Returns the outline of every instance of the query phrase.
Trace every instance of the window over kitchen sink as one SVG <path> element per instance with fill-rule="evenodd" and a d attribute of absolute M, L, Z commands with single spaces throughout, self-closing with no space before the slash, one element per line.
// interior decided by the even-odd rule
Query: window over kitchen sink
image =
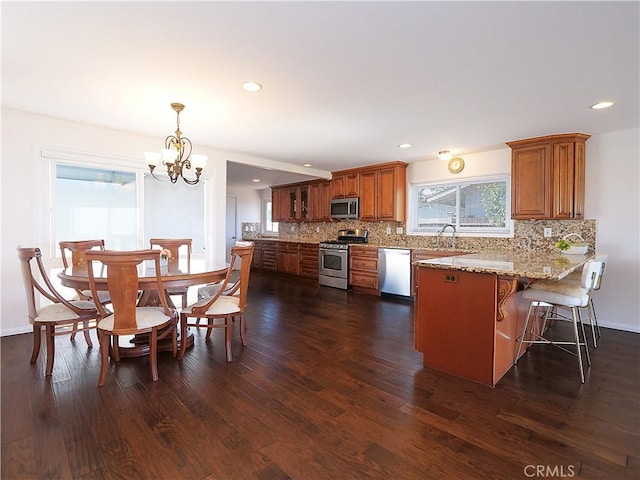
<path fill-rule="evenodd" d="M 467 180 L 456 182 L 442 182 L 417 184 L 412 186 L 410 197 L 410 216 L 409 223 L 410 233 L 436 233 L 448 224 L 455 226 L 457 233 L 500 237 L 511 236 L 513 231 L 510 208 L 510 180 L 507 176 Z"/>

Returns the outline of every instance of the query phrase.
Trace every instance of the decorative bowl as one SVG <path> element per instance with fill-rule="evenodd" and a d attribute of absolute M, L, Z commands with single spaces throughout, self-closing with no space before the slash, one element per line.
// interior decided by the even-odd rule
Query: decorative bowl
<path fill-rule="evenodd" d="M 586 254 L 588 249 L 588 245 L 585 241 L 585 243 L 579 242 L 581 243 L 573 243 L 567 250 L 561 251 L 563 254 L 572 255 L 582 255 Z"/>

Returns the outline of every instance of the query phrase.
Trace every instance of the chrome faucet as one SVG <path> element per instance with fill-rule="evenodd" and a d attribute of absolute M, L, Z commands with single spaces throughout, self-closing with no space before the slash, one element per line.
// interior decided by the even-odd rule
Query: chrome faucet
<path fill-rule="evenodd" d="M 442 229 L 438 232 L 437 237 L 438 235 L 437 245 L 439 248 L 440 240 L 440 239 L 445 231 L 448 227 L 451 227 L 452 231 L 451 249 L 456 247 L 456 229 L 454 225 L 450 224 L 447 224 L 442 227 Z"/>

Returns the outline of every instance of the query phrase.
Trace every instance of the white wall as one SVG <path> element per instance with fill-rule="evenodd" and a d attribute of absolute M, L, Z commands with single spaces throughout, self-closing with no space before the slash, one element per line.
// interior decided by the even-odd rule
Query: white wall
<path fill-rule="evenodd" d="M 227 190 L 227 196 L 236 198 L 237 212 L 236 239 L 242 239 L 242 235 L 241 226 L 242 222 L 260 223 L 261 215 L 261 191 L 250 187 L 229 186 Z"/>
<path fill-rule="evenodd" d="M 640 129 L 627 130 L 597 135 L 588 140 L 586 148 L 586 192 L 585 211 L 588 218 L 595 218 L 597 222 L 597 252 L 609 254 L 607 269 L 602 286 L 594 298 L 595 306 L 600 324 L 640 333 Z"/>
<path fill-rule="evenodd" d="M 636 332 L 640 331 L 640 129 L 633 129 L 592 136 L 586 143 L 586 181 L 585 218 L 596 219 L 597 231 L 597 252 L 609 254 L 608 266 L 601 289 L 594 298 L 599 324 L 613 328 Z M 465 169 L 459 175 L 448 173 L 447 162 L 436 159 L 413 163 L 408 167 L 407 178 L 409 184 L 457 178 L 478 177 L 507 173 L 511 170 L 511 150 L 506 146 L 502 149 L 465 155 L 461 155 L 465 162 Z"/>
<path fill-rule="evenodd" d="M 20 333 L 31 330 L 27 318 L 23 287 L 16 251 L 18 245 L 41 247 L 46 259 L 51 251 L 50 239 L 43 237 L 46 229 L 42 227 L 49 217 L 46 198 L 42 199 L 41 180 L 49 174 L 42 171 L 44 163 L 39 157 L 40 147 L 49 147 L 75 152 L 87 152 L 104 158 L 111 157 L 136 169 L 147 170 L 142 152 L 161 148 L 164 139 L 130 133 L 2 108 L 2 154 L 0 168 L 0 335 Z M 225 224 L 226 162 L 254 160 L 256 164 L 265 160 L 206 148 L 196 145 L 195 150 L 209 156 L 208 165 L 204 172 L 207 182 L 207 256 L 222 262 L 225 256 L 225 232 L 218 227 Z"/>

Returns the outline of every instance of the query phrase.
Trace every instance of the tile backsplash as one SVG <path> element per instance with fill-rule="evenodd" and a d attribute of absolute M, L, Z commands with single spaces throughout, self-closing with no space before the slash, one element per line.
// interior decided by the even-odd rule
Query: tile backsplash
<path fill-rule="evenodd" d="M 567 234 L 576 233 L 589 243 L 591 252 L 595 249 L 596 233 L 596 219 L 585 220 L 514 220 L 514 238 L 508 238 L 457 236 L 457 248 L 472 250 L 504 250 L 553 251 L 555 242 Z M 314 243 L 337 238 L 338 231 L 344 229 L 362 228 L 369 230 L 369 243 L 373 245 L 415 248 L 435 248 L 435 237 L 431 235 L 407 235 L 405 222 L 377 222 L 339 221 L 340 222 L 283 223 L 279 224 L 280 230 L 276 238 L 283 241 Z M 264 235 L 260 223 L 242 223 L 242 231 L 243 239 L 273 238 L 273 236 Z M 440 248 L 446 246 L 450 240 L 451 231 L 447 230 L 441 242 Z M 550 238 L 544 238 L 544 228 L 551 228 L 552 234 Z"/>

